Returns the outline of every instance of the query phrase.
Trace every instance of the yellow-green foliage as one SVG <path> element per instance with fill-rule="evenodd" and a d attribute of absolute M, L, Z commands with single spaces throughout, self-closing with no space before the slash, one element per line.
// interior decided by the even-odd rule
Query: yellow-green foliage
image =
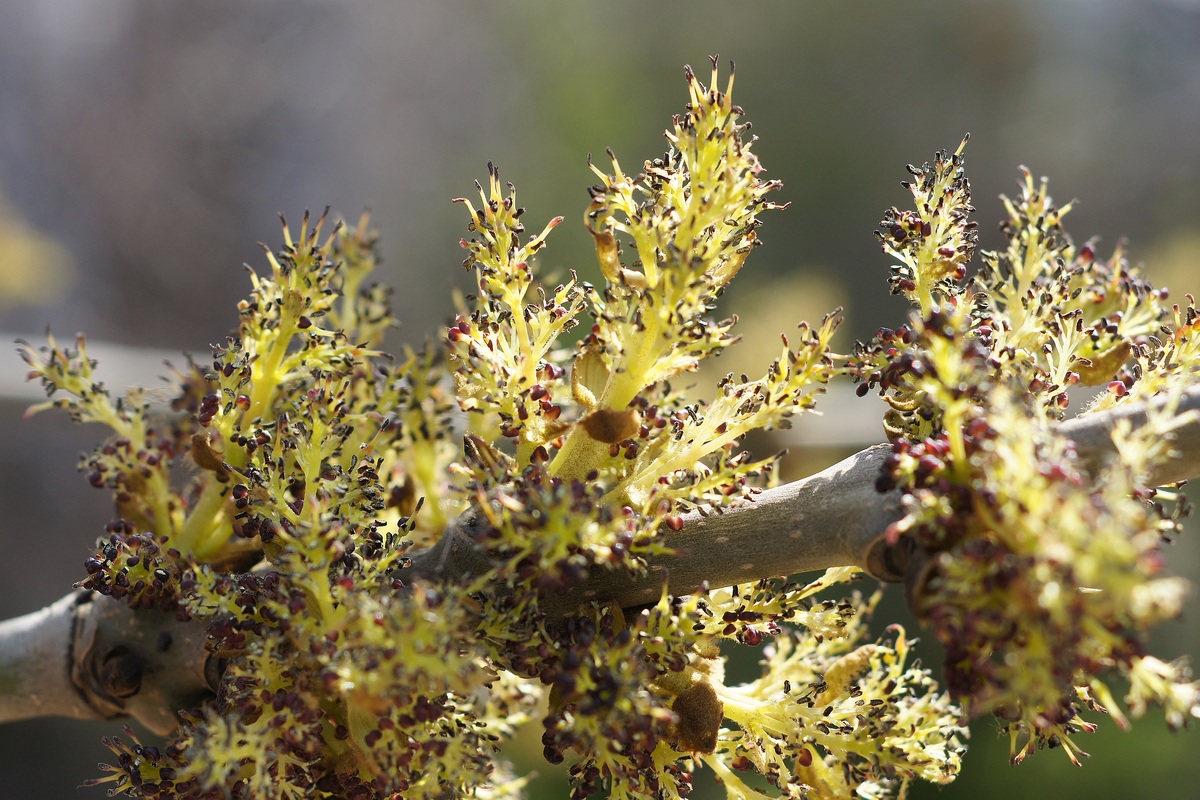
<path fill-rule="evenodd" d="M 687 403 L 670 381 L 733 343 L 733 319 L 713 320 L 714 302 L 758 243 L 759 214 L 776 209 L 729 83 L 720 91 L 715 63 L 708 87 L 688 69 L 689 104 L 667 133 L 670 150 L 631 177 L 613 157 L 585 213 L 604 282 L 542 283 L 535 259 L 561 217 L 526 239 L 519 206 L 494 169 L 469 212 L 468 266 L 477 280 L 452 325 L 424 350 L 386 359 L 378 348 L 391 321 L 385 291 L 368 284 L 376 239 L 366 220 L 322 234 L 324 219 L 289 230 L 239 309 L 238 330 L 204 363 L 179 374 L 183 392 L 169 413 L 155 413 L 140 392 L 115 401 L 94 380 L 81 339 L 76 349 L 24 350 L 29 363 L 74 418 L 107 423 L 115 437 L 84 461 L 93 483 L 112 490 L 118 514 L 89 564 L 85 586 L 137 604 L 174 609 L 207 625 L 213 648 L 227 663 L 216 699 L 186 717 L 168 747 L 109 739 L 118 761 L 99 782 L 137 797 L 418 798 L 519 796 L 522 787 L 496 759 L 497 744 L 543 703 L 546 758 L 572 761 L 573 798 L 604 788 L 615 798 L 680 797 L 702 763 L 723 781 L 731 798 L 888 796 L 914 777 L 944 783 L 957 774 L 966 736 L 961 712 L 925 671 L 908 663 L 909 640 L 899 628 L 873 641 L 863 622 L 875 601 L 815 599 L 814 594 L 857 577 L 855 567 L 834 568 L 804 586 L 776 579 L 660 600 L 648 607 L 583 606 L 564 619 L 544 613 L 558 594 L 603 569 L 640 570 L 645 557 L 670 549 L 683 512 L 753 499 L 772 466 L 741 451 L 741 437 L 810 408 L 828 380 L 847 371 L 886 392 L 896 450 L 880 488 L 903 487 L 906 515 L 893 531 L 940 555 L 923 597 L 938 636 L 951 648 L 950 685 L 972 711 L 998 711 L 1019 734 L 1068 745 L 1079 703 L 1112 705 L 1098 668 L 1116 664 L 1132 678 L 1131 711 L 1156 700 L 1180 723 L 1197 708 L 1181 668 L 1142 657 L 1136 635 L 1177 608 L 1179 586 L 1154 576 L 1154 553 L 1173 523 L 1143 484 L 1150 464 L 1165 456 L 1165 415 L 1144 432 L 1123 434 L 1120 460 L 1086 484 L 1055 427 L 1066 385 L 1118 380 L 1096 407 L 1171 388 L 1195 363 L 1195 311 L 1180 311 L 1167 341 L 1150 336 L 1167 318 L 1161 300 L 1118 256 L 1104 265 L 1066 240 L 1043 186 L 1010 203 L 1010 248 L 965 283 L 976 240 L 961 150 L 913 172 L 914 211 L 889 210 L 880 237 L 898 261 L 891 284 L 918 304 L 911 321 L 842 359 L 828 351 L 837 315 L 792 334 L 761 378 L 722 379 L 708 402 Z M 484 567 L 443 584 L 414 576 L 409 559 L 450 529 L 486 550 Z M 725 681 L 723 652 L 734 646 L 762 647 L 761 677 L 741 686 Z M 191 461 L 187 484 L 174 486 L 170 466 Z"/>
<path fill-rule="evenodd" d="M 901 260 L 894 283 L 920 306 L 903 329 L 883 331 L 857 353 L 862 389 L 876 384 L 892 406 L 887 423 L 895 447 L 879 486 L 902 488 L 905 514 L 890 534 L 913 536 L 929 552 L 932 568 L 919 592 L 920 609 L 945 647 L 947 685 L 970 713 L 994 712 L 1012 735 L 1012 759 L 1018 762 L 1039 745 L 1061 746 L 1076 762 L 1081 751 L 1072 734 L 1096 727 L 1079 715 L 1087 709 L 1103 710 L 1128 725 L 1102 673 L 1110 669 L 1133 684 L 1124 702 L 1139 715 L 1149 702 L 1163 705 L 1173 727 L 1200 715 L 1200 690 L 1183 661 L 1168 665 L 1144 653 L 1150 627 L 1179 613 L 1186 588 L 1182 579 L 1161 577 L 1162 546 L 1176 532 L 1185 507 L 1179 494 L 1147 485 L 1154 467 L 1170 459 L 1172 429 L 1181 423 L 1170 402 L 1197 374 L 1196 308 L 1165 305 L 1166 292 L 1155 289 L 1127 262 L 1121 247 L 1106 261 L 1096 260 L 1094 244 L 1076 247 L 1061 226 L 1069 207 L 1057 208 L 1046 190 L 1025 172 L 1019 198 L 1006 200 L 1005 251 L 984 254 L 984 267 L 968 282 L 962 270 L 950 274 L 921 240 L 920 226 L 887 226 L 913 212 L 889 212 L 879 238 Z M 1056 424 L 1069 406 L 1069 387 L 1105 385 L 1084 414 L 1155 397 L 1163 399 L 1140 429 L 1115 429 L 1116 455 L 1090 474 Z M 961 149 L 913 171 L 918 207 L 954 217 L 969 209 L 969 187 L 961 177 Z M 973 230 L 962 215 L 960 224 L 933 228 L 940 247 L 957 252 L 973 245 Z"/>

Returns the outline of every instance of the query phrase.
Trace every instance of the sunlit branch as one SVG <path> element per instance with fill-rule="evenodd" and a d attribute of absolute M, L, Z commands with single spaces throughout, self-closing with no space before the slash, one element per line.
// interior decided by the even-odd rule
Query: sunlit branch
<path fill-rule="evenodd" d="M 903 581 L 912 569 L 906 548 L 888 548 L 884 539 L 888 526 L 899 518 L 899 492 L 879 493 L 874 484 L 890 446 L 876 444 L 812 476 L 759 494 L 750 502 L 720 514 L 695 512 L 684 517 L 683 529 L 670 535 L 674 553 L 651 558 L 644 573 L 596 569 L 581 586 L 542 605 L 552 613 L 565 613 L 591 600 L 610 601 L 629 608 L 656 600 L 665 585 L 673 594 L 689 594 L 706 585 L 713 588 L 831 567 L 854 565 L 883 580 Z M 47 715 L 96 720 L 130 715 L 157 732 L 173 728 L 178 710 L 192 707 L 213 690 L 221 665 L 205 651 L 203 623 L 178 621 L 172 613 L 131 609 L 124 603 L 78 591 L 39 611 L 0 623 L 0 723 Z M 476 542 L 480 517 L 468 512 L 453 523 L 435 546 L 414 555 L 411 567 L 402 573 L 405 580 L 456 581 L 487 571 L 492 563 Z M 1174 432 L 1174 459 L 1163 463 L 1153 477 L 1155 484 L 1172 483 L 1200 475 L 1200 385 L 1184 392 L 1175 411 L 1182 423 Z M 1145 404 L 1132 404 L 1064 423 L 1059 429 L 1074 441 L 1084 464 L 1097 467 L 1114 451 L 1110 432 L 1121 419 L 1137 427 L 1146 421 Z"/>

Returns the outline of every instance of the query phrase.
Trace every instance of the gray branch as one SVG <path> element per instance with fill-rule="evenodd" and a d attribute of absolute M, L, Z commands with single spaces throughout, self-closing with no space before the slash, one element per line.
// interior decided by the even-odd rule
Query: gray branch
<path fill-rule="evenodd" d="M 712 588 L 838 566 L 855 565 L 884 580 L 912 582 L 924 565 L 904 547 L 888 547 L 884 532 L 900 515 L 900 493 L 878 493 L 874 483 L 890 446 L 876 444 L 806 479 L 760 493 L 752 501 L 721 513 L 687 514 L 682 530 L 669 534 L 673 553 L 652 558 L 645 573 L 595 569 L 580 587 L 542 606 L 559 615 L 592 600 L 615 602 L 626 608 L 656 601 L 665 585 L 676 596 L 695 592 L 706 584 Z M 132 715 L 156 731 L 171 730 L 178 710 L 192 707 L 215 687 L 220 666 L 205 651 L 202 624 L 177 621 L 172 614 L 131 609 L 123 603 L 75 592 L 43 610 L 0 624 L 0 722 L 55 715 L 92 720 Z M 468 512 L 451 524 L 435 546 L 415 554 L 405 579 L 452 582 L 487 571 L 493 564 L 479 543 L 481 516 Z M 1094 470 L 1114 453 L 1111 432 L 1121 419 L 1136 427 L 1146 422 L 1146 406 L 1130 405 L 1066 422 L 1059 429 L 1074 441 L 1083 463 Z M 1174 433 L 1174 458 L 1162 464 L 1150 480 L 1156 484 L 1173 483 L 1200 475 L 1200 385 L 1184 393 L 1175 412 L 1182 423 Z"/>
<path fill-rule="evenodd" d="M 41 610 L 0 623 L 0 723 L 49 715 L 91 720 L 132 716 L 156 733 L 168 733 L 178 725 L 177 712 L 195 708 L 215 691 L 219 670 L 218 660 L 206 651 L 204 626 L 194 621 L 180 621 L 174 613 L 130 608 L 127 604 L 85 591 L 75 591 Z"/>
<path fill-rule="evenodd" d="M 909 564 L 909 540 L 889 548 L 884 539 L 888 527 L 900 518 L 900 492 L 878 493 L 874 484 L 891 446 L 879 444 L 865 449 L 815 475 L 760 493 L 754 500 L 719 514 L 694 512 L 684 517 L 683 530 L 668 534 L 673 553 L 652 558 L 644 574 L 619 569 L 594 571 L 583 585 L 542 607 L 564 612 L 589 600 L 612 601 L 626 608 L 656 601 L 665 583 L 672 594 L 683 595 L 698 591 L 703 584 L 715 588 L 832 567 L 853 565 L 884 581 L 902 582 L 916 577 Z M 414 556 L 412 575 L 429 580 L 448 580 L 485 571 L 492 565 L 477 544 L 479 519 L 469 512 L 452 525 L 435 546 Z M 1123 419 L 1136 429 L 1146 423 L 1146 404 L 1131 404 L 1064 422 L 1059 429 L 1074 442 L 1082 464 L 1094 471 L 1113 455 L 1112 429 Z M 1155 485 L 1173 483 L 1200 475 L 1200 386 L 1193 386 L 1180 399 L 1174 414 L 1187 415 L 1173 435 L 1174 458 L 1159 465 L 1150 482 Z"/>

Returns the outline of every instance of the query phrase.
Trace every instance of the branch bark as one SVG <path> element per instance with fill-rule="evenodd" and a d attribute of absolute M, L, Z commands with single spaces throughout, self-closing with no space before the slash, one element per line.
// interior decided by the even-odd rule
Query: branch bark
<path fill-rule="evenodd" d="M 155 610 L 132 609 L 125 603 L 84 591 L 75 591 L 41 610 L 0 623 L 0 723 L 49 715 L 91 720 L 132 716 L 156 733 L 166 734 L 178 725 L 177 711 L 194 708 L 215 691 L 220 670 L 217 660 L 206 651 L 204 625 L 195 621 L 180 621 L 176 615 Z"/>
<path fill-rule="evenodd" d="M 645 573 L 622 569 L 594 570 L 583 584 L 563 594 L 541 600 L 540 607 L 554 617 L 590 601 L 615 602 L 625 608 L 657 601 L 665 583 L 674 595 L 696 593 L 704 583 L 713 588 L 837 566 L 856 565 L 883 579 L 902 580 L 901 566 L 888 562 L 894 554 L 874 546 L 886 528 L 900 517 L 900 493 L 879 494 L 874 482 L 891 446 L 880 444 L 866 449 L 810 477 L 759 493 L 754 500 L 719 513 L 694 511 L 684 516 L 682 530 L 668 534 L 673 553 L 651 557 Z M 470 511 L 455 521 L 433 547 L 414 555 L 407 577 L 435 581 L 451 581 L 486 572 L 493 564 L 477 541 L 481 538 L 483 521 Z"/>
<path fill-rule="evenodd" d="M 596 569 L 580 587 L 559 597 L 548 611 L 562 614 L 590 600 L 613 601 L 626 608 L 656 601 L 665 584 L 673 594 L 689 594 L 706 584 L 712 588 L 837 566 L 856 565 L 882 580 L 911 582 L 925 566 L 905 547 L 887 547 L 883 535 L 900 514 L 899 492 L 877 493 L 874 482 L 890 446 L 876 444 L 804 480 L 762 492 L 753 501 L 721 513 L 687 514 L 682 530 L 671 534 L 672 554 L 652 558 L 645 573 Z M 158 732 L 174 728 L 177 710 L 190 708 L 215 689 L 220 666 L 205 650 L 202 623 L 181 623 L 171 614 L 131 609 L 123 603 L 77 591 L 41 611 L 0 623 L 0 722 L 52 715 L 91 719 L 131 715 Z M 435 546 L 415 554 L 406 578 L 452 582 L 485 572 L 492 563 L 477 542 L 481 518 L 469 511 L 450 525 Z M 1063 423 L 1060 430 L 1075 442 L 1083 462 L 1094 469 L 1114 452 L 1111 432 L 1121 419 L 1136 427 L 1146 423 L 1146 405 L 1131 405 Z M 1184 393 L 1174 411 L 1181 416 L 1173 444 L 1176 455 L 1151 477 L 1154 484 L 1172 483 L 1200 475 L 1200 388 L 1198 384 Z"/>
<path fill-rule="evenodd" d="M 890 548 L 883 539 L 888 526 L 900 518 L 900 492 L 878 493 L 874 483 L 891 446 L 880 444 L 865 449 L 813 476 L 763 492 L 752 501 L 719 514 L 693 512 L 685 516 L 683 530 L 670 534 L 671 554 L 652 558 L 645 573 L 617 570 L 594 571 L 583 585 L 542 606 L 552 613 L 566 611 L 590 600 L 611 601 L 629 607 L 656 601 L 665 583 L 673 595 L 695 593 L 705 583 L 712 588 L 837 566 L 856 565 L 880 580 L 902 583 L 914 576 L 908 539 Z M 480 521 L 470 512 L 451 525 L 436 545 L 414 556 L 411 576 L 429 580 L 453 580 L 484 572 L 491 564 L 476 542 Z M 1082 463 L 1094 472 L 1114 453 L 1112 431 L 1122 419 L 1136 429 L 1147 422 L 1147 404 L 1130 405 L 1064 422 L 1059 429 L 1074 442 Z M 1150 481 L 1157 486 L 1200 476 L 1200 388 L 1198 384 L 1182 394 L 1174 411 L 1182 423 L 1174 433 L 1174 458 L 1160 465 Z M 1165 406 L 1168 400 L 1157 400 L 1155 406 Z"/>

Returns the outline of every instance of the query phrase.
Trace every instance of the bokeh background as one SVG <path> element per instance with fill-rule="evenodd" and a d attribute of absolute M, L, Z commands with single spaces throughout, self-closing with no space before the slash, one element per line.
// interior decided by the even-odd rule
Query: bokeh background
<path fill-rule="evenodd" d="M 1058 200 L 1080 199 L 1067 224 L 1078 240 L 1099 236 L 1102 251 L 1128 236 L 1132 257 L 1177 293 L 1200 288 L 1200 3 L 1186 0 L 1108 0 L 729 3 L 725 2 L 479 3 L 462 0 L 393 2 L 42 0 L 0 3 L 0 331 L 9 339 L 53 330 L 127 347 L 203 354 L 235 324 L 234 304 L 249 288 L 242 264 L 263 264 L 258 242 L 279 244 L 278 211 L 292 220 L 328 205 L 350 218 L 369 206 L 383 235 L 383 280 L 395 286 L 399 341 L 416 342 L 450 313 L 452 287 L 466 285 L 459 247 L 466 215 L 449 199 L 470 193 L 491 160 L 516 184 L 531 227 L 565 214 L 542 259 L 545 267 L 596 274 L 581 216 L 591 181 L 584 157 L 612 146 L 630 171 L 665 148 L 661 133 L 686 99 L 681 67 L 689 62 L 705 75 L 709 53 L 738 60 L 736 96 L 761 139 L 756 149 L 792 207 L 767 216 L 761 247 L 726 299 L 746 319 L 748 343 L 725 369 L 756 371 L 768 360 L 754 344 L 839 305 L 846 306 L 846 341 L 900 320 L 906 308 L 885 292 L 885 263 L 871 235 L 884 207 L 906 202 L 904 163 L 922 161 L 971 132 L 968 161 L 985 248 L 999 245 L 1000 193 L 1014 191 L 1020 164 L 1047 176 Z M 25 422 L 16 354 L 0 357 L 5 399 L 0 402 L 0 615 L 24 614 L 60 597 L 82 574 L 82 559 L 110 513 L 105 499 L 73 471 L 79 455 L 103 434 L 48 412 Z M 1154 714 L 1124 735 L 1109 724 L 1082 743 L 1095 757 L 1078 769 L 1059 753 L 1041 753 L 1014 769 L 991 721 L 977 720 L 963 778 L 948 788 L 916 787 L 910 798 L 1190 796 L 1200 779 L 1200 732 L 1170 736 Z M 97 740 L 119 726 L 45 720 L 0 727 L 0 797 L 28 800 L 101 797 L 102 790 L 77 788 L 109 754 Z M 522 770 L 538 770 L 533 798 L 566 797 L 562 773 L 540 761 L 537 728 L 512 753 Z M 1196 601 L 1183 619 L 1154 643 L 1163 654 L 1200 653 Z M 142 374 L 110 373 L 112 385 L 155 381 L 165 370 L 139 349 Z M 1174 569 L 1195 576 L 1200 558 L 1194 535 L 1176 549 Z M 700 785 L 696 797 L 724 796 L 718 787 Z M 904 618 L 897 601 L 884 611 Z"/>

